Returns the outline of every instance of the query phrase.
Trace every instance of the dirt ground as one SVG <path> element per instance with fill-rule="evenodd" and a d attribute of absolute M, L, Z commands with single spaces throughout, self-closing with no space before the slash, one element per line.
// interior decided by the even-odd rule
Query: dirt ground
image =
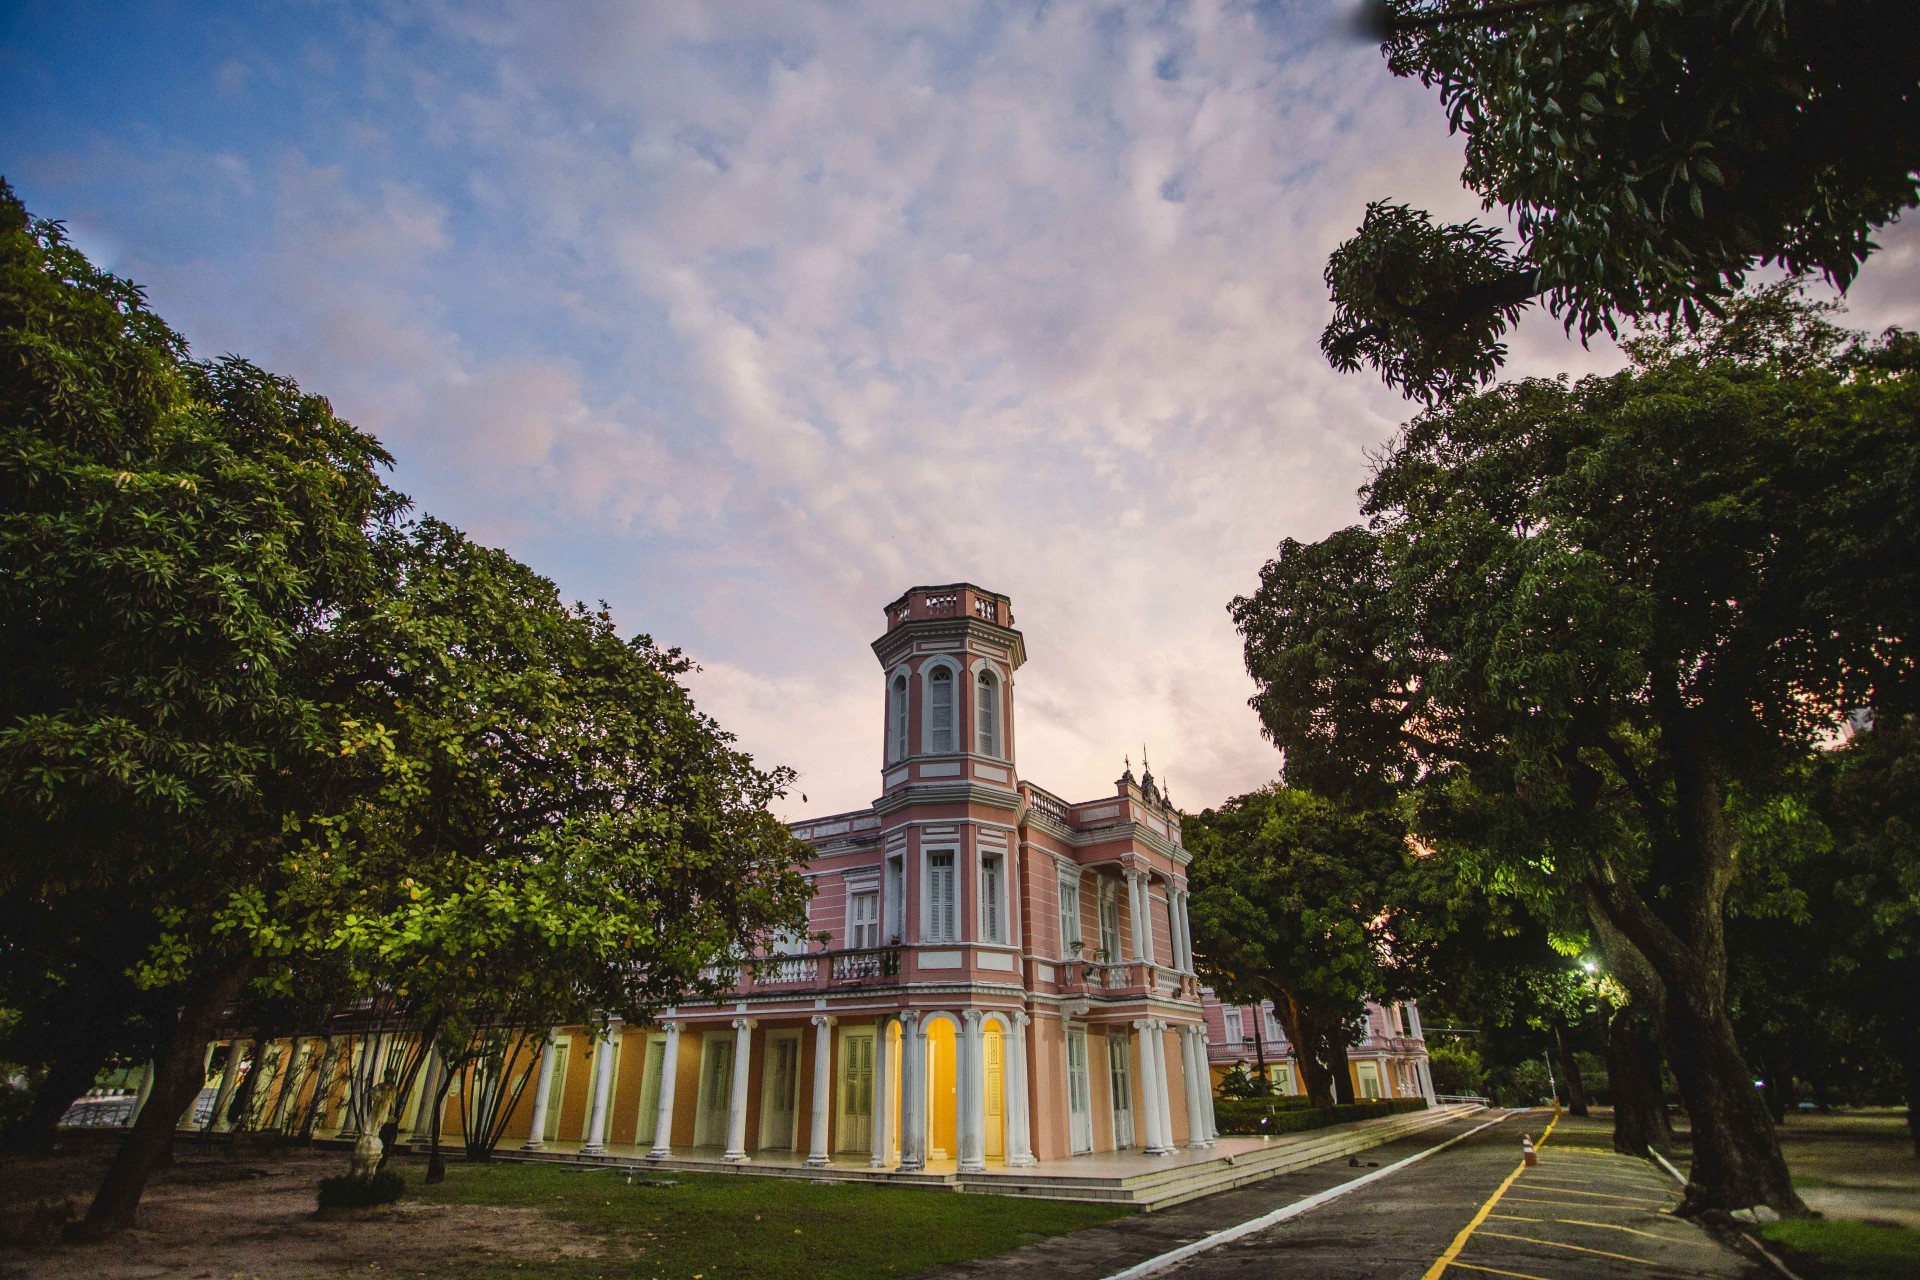
<path fill-rule="evenodd" d="M 84 1245 L 22 1245 L 16 1233 L 36 1207 L 69 1202 L 76 1216 L 83 1211 L 111 1150 L 110 1144 L 82 1138 L 47 1157 L 0 1160 L 0 1231 L 0 1277 L 10 1280 L 136 1280 L 176 1276 L 212 1280 L 461 1275 L 482 1263 L 601 1256 L 605 1242 L 530 1209 L 407 1203 L 365 1211 L 355 1220 L 320 1221 L 314 1212 L 317 1180 L 346 1171 L 345 1152 L 296 1150 L 267 1155 L 180 1144 L 174 1167 L 160 1172 L 144 1197 L 138 1230 L 108 1241 Z"/>

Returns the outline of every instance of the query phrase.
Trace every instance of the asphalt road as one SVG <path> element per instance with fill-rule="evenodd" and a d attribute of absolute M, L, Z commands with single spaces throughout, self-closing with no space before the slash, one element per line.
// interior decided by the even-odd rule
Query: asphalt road
<path fill-rule="evenodd" d="M 1158 1271 L 1153 1280 L 1237 1280 L 1241 1277 L 1284 1277 L 1288 1280 L 1420 1280 L 1431 1273 L 1446 1280 L 1510 1277 L 1519 1280 L 1586 1280 L 1623 1276 L 1657 1280 L 1686 1277 L 1756 1280 L 1771 1273 L 1691 1224 L 1668 1216 L 1679 1198 L 1677 1186 L 1643 1161 L 1613 1154 L 1605 1122 L 1560 1119 L 1531 1169 L 1520 1169 L 1520 1135 L 1540 1136 L 1551 1116 L 1538 1112 L 1517 1114 L 1431 1157 L 1268 1229 L 1240 1238 Z M 1372 1171 L 1486 1122 L 1483 1114 L 1363 1154 L 1357 1169 L 1340 1160 L 1174 1208 L 1063 1236 L 937 1274 L 956 1280 L 1096 1280 Z"/>

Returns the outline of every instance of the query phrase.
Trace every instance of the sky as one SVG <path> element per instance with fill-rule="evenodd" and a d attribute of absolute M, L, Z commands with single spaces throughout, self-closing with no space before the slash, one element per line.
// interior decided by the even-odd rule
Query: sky
<path fill-rule="evenodd" d="M 1316 539 L 1354 520 L 1369 461 L 1413 409 L 1370 375 L 1334 374 L 1316 348 L 1330 309 L 1320 274 L 1371 198 L 1395 197 L 1452 218 L 1478 214 L 1435 96 L 1388 74 L 1377 49 L 1346 34 L 1343 3 L 720 3 L 42 4 L 0 5 L 0 170 L 37 215 L 60 218 L 94 260 L 135 280 L 203 358 L 234 352 L 296 379 L 394 452 L 396 485 L 429 511 L 548 574 L 569 598 L 610 603 L 620 627 L 689 653 L 696 701 L 762 761 L 799 771 L 784 817 L 860 809 L 878 793 L 883 683 L 868 645 L 883 629 L 882 608 L 910 585 L 970 581 L 1011 596 L 1030 656 L 1015 689 L 1020 774 L 1074 801 L 1109 793 L 1126 757 L 1146 752 L 1179 805 L 1192 811 L 1273 780 L 1280 761 L 1245 703 L 1252 690 L 1226 610 L 1282 538 Z M 1894 227 L 1849 296 L 1854 325 L 1920 324 L 1920 236 Z M 1569 342 L 1551 316 L 1532 316 L 1514 338 L 1510 374 L 1610 370 L 1619 353 Z"/>

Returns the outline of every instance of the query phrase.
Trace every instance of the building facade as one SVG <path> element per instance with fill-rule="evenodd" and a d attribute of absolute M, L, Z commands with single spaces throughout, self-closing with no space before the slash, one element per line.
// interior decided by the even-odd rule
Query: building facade
<path fill-rule="evenodd" d="M 884 631 L 871 645 L 879 667 L 882 754 L 878 797 L 870 807 L 793 824 L 811 851 L 805 870 L 815 889 L 808 933 L 734 966 L 727 999 L 665 1010 L 654 1026 L 560 1027 L 507 1065 L 529 1082 L 504 1124 L 505 1146 L 638 1149 L 657 1158 L 698 1154 L 725 1161 L 861 1162 L 872 1168 L 985 1170 L 1097 1152 L 1131 1151 L 1152 1157 L 1214 1141 L 1208 1022 L 1190 943 L 1181 820 L 1147 770 L 1136 780 L 1129 765 L 1109 795 L 1069 803 L 1019 775 L 1016 676 L 1027 655 L 1007 597 L 965 583 L 912 589 L 887 606 Z M 206 1104 L 217 1126 L 248 1060 L 290 1071 L 277 1095 L 324 1136 L 344 1127 L 347 1079 L 374 1076 L 363 1055 L 399 1052 L 350 1034 L 228 1051 Z M 402 1107 L 402 1135 L 424 1135 L 434 1070 L 429 1066 Z M 443 1132 L 458 1135 L 463 1107 L 443 1111 Z"/>
<path fill-rule="evenodd" d="M 1436 1102 L 1428 1060 L 1428 1052 L 1415 1001 L 1383 1005 L 1368 1001 L 1364 1021 L 1346 1055 L 1349 1077 L 1356 1099 L 1423 1098 L 1430 1104 Z M 1268 1001 L 1257 1005 L 1225 1005 L 1206 987 L 1202 993 L 1212 1085 L 1216 1087 L 1238 1065 L 1256 1075 L 1263 1070 L 1277 1092 L 1287 1095 L 1305 1094 L 1296 1054 Z"/>

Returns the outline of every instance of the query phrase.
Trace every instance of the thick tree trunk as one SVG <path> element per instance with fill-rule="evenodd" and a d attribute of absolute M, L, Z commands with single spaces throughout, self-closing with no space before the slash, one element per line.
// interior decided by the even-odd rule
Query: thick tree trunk
<path fill-rule="evenodd" d="M 266 1038 L 257 1036 L 250 1041 L 247 1054 L 242 1060 L 246 1074 L 228 1106 L 229 1142 L 233 1141 L 233 1136 L 249 1129 L 253 1098 L 257 1091 L 258 1082 L 267 1044 Z"/>
<path fill-rule="evenodd" d="M 204 1052 L 221 1019 L 252 977 L 255 962 L 247 959 L 211 976 L 191 991 L 156 1059 L 156 1075 L 149 1101 L 114 1159 L 76 1235 L 96 1238 L 112 1230 L 132 1228 L 145 1186 L 156 1161 L 170 1145 L 173 1131 L 204 1085 Z"/>
<path fill-rule="evenodd" d="M 7 1145 L 21 1151 L 45 1151 L 52 1146 L 57 1136 L 59 1121 L 73 1103 L 90 1088 L 106 1061 L 106 1051 L 93 1036 L 82 1034 L 67 1044 L 67 1051 L 53 1061 L 35 1094 L 28 1113 L 8 1137 Z"/>
<path fill-rule="evenodd" d="M 1290 992 L 1280 991 L 1274 997 L 1275 1014 L 1288 1038 L 1300 1070 L 1304 1092 L 1311 1106 L 1324 1111 L 1334 1105 L 1332 1080 L 1318 1051 L 1320 1037 L 1317 1022 Z"/>
<path fill-rule="evenodd" d="M 1735 874 L 1734 847 L 1710 736 L 1692 721 L 1669 682 L 1656 691 L 1655 702 L 1662 707 L 1662 743 L 1674 784 L 1672 805 L 1651 796 L 1644 803 L 1656 841 L 1655 857 L 1673 891 L 1657 913 L 1638 889 L 1604 867 L 1588 886 L 1612 923 L 1654 971 L 1665 991 L 1661 1021 L 1664 1042 L 1692 1125 L 1693 1160 L 1682 1215 L 1733 1210 L 1763 1204 L 1786 1216 L 1805 1216 L 1809 1211 L 1795 1192 L 1770 1119 L 1736 1039 L 1728 1009 L 1723 905 Z"/>
<path fill-rule="evenodd" d="M 1326 1066 L 1332 1077 L 1336 1102 L 1340 1104 L 1353 1104 L 1356 1100 L 1353 1072 L 1349 1064 L 1346 1038 L 1341 1035 L 1328 1035 L 1325 1042 Z"/>
<path fill-rule="evenodd" d="M 1649 1042 L 1635 1013 L 1624 1009 L 1615 1012 L 1608 1023 L 1607 1062 L 1614 1117 L 1613 1144 L 1616 1151 L 1641 1157 L 1670 1137 L 1656 1069 L 1649 1072 Z"/>
<path fill-rule="evenodd" d="M 1550 1017 L 1556 1054 L 1561 1065 L 1561 1073 L 1566 1084 L 1570 1114 L 1584 1118 L 1589 1115 L 1589 1100 L 1580 1068 L 1573 1049 L 1571 1033 L 1563 1014 L 1556 1010 Z"/>

